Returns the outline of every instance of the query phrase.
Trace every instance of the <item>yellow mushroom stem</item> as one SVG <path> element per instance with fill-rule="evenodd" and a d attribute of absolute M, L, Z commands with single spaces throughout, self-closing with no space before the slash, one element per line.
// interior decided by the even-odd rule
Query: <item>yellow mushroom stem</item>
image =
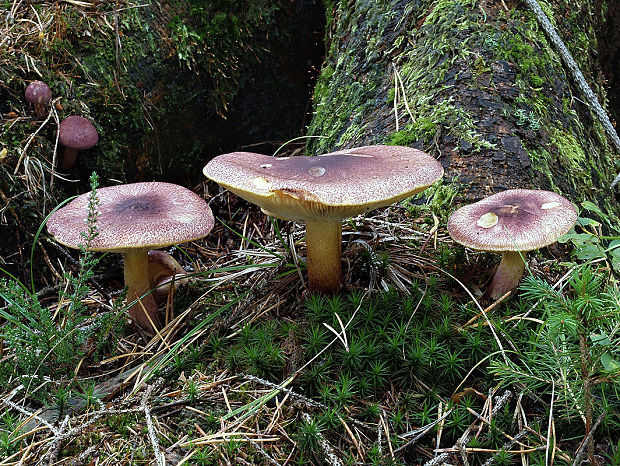
<path fill-rule="evenodd" d="M 514 290 L 518 285 L 524 273 L 525 265 L 525 252 L 507 251 L 502 254 L 502 258 L 489 287 L 486 293 L 494 300 L 498 299 L 509 291 Z"/>
<path fill-rule="evenodd" d="M 342 226 L 340 220 L 306 220 L 307 263 L 309 284 L 309 290 L 329 294 L 337 292 L 343 284 L 343 277 L 341 261 L 342 241 Z"/>
<path fill-rule="evenodd" d="M 124 251 L 124 275 L 125 285 L 128 289 L 127 294 L 127 303 L 136 302 L 128 308 L 129 315 L 134 322 L 147 331 L 154 331 L 153 326 L 160 328 L 160 324 L 158 316 L 158 307 L 151 291 L 152 285 L 149 279 L 148 268 L 149 264 L 148 257 L 148 249 L 139 248 Z"/>

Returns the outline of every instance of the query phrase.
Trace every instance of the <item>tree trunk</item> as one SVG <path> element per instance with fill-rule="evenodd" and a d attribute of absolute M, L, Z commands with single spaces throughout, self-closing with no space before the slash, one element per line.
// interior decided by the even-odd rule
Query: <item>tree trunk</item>
<path fill-rule="evenodd" d="M 446 168 L 445 183 L 457 176 L 464 202 L 474 200 L 505 189 L 521 187 L 548 189 L 560 192 L 576 203 L 589 199 L 616 218 L 619 204 L 608 187 L 615 175 L 613 149 L 596 117 L 592 114 L 556 52 L 524 3 L 511 0 L 395 0 L 375 2 L 353 0 L 328 6 L 327 55 L 314 95 L 314 115 L 308 134 L 322 137 L 309 139 L 308 153 L 317 154 L 340 148 L 373 143 L 406 145 L 421 148 L 436 156 Z M 594 28 L 593 0 L 582 2 L 553 0 L 553 6 L 540 2 L 602 104 L 606 102 L 602 76 L 595 61 L 596 39 Z"/>

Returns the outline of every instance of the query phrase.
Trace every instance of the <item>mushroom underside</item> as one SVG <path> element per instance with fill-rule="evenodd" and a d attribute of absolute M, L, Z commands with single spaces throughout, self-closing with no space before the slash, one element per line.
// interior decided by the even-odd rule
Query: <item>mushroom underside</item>
<path fill-rule="evenodd" d="M 148 254 L 149 263 L 148 264 L 148 272 L 150 284 L 154 289 L 155 298 L 156 302 L 161 302 L 166 300 L 169 294 L 180 286 L 187 283 L 188 279 L 183 268 L 172 256 L 161 250 L 151 250 Z"/>

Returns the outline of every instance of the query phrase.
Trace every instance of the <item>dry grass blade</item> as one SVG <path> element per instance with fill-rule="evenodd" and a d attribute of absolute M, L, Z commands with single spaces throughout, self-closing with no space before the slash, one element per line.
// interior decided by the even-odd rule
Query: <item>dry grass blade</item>
<path fill-rule="evenodd" d="M 467 453 L 468 449 L 464 447 L 467 443 L 473 431 L 477 428 L 479 433 L 482 425 L 478 426 L 473 422 L 463 433 L 459 439 L 455 443 L 453 447 L 444 452 L 438 448 L 433 451 L 442 453 L 426 463 L 424 466 L 437 466 L 446 463 L 450 458 L 449 452 L 463 452 Z M 493 415 L 497 414 L 509 400 L 513 394 L 508 390 L 501 396 L 496 397 L 495 404 L 490 411 L 485 423 L 489 425 Z M 489 395 L 486 406 L 491 406 L 491 401 L 493 397 Z"/>

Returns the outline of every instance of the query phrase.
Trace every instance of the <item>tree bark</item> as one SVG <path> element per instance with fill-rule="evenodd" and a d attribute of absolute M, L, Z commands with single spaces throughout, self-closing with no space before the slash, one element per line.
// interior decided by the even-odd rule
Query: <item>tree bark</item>
<path fill-rule="evenodd" d="M 618 202 L 608 187 L 615 175 L 614 151 L 601 125 L 589 108 L 534 16 L 523 2 L 512 0 L 389 0 L 378 2 L 352 0 L 332 4 L 328 11 L 327 40 L 328 52 L 314 95 L 314 116 L 309 129 L 309 135 L 323 137 L 309 139 L 308 152 L 318 154 L 340 148 L 368 144 L 399 144 L 421 148 L 437 157 L 446 169 L 445 183 L 456 177 L 463 200 L 467 202 L 510 188 L 550 189 L 561 193 L 575 203 L 590 199 L 617 220 Z M 594 0 L 579 2 L 578 7 L 558 0 L 540 2 L 603 106 L 607 103 L 600 69 L 595 59 L 596 46 Z"/>

